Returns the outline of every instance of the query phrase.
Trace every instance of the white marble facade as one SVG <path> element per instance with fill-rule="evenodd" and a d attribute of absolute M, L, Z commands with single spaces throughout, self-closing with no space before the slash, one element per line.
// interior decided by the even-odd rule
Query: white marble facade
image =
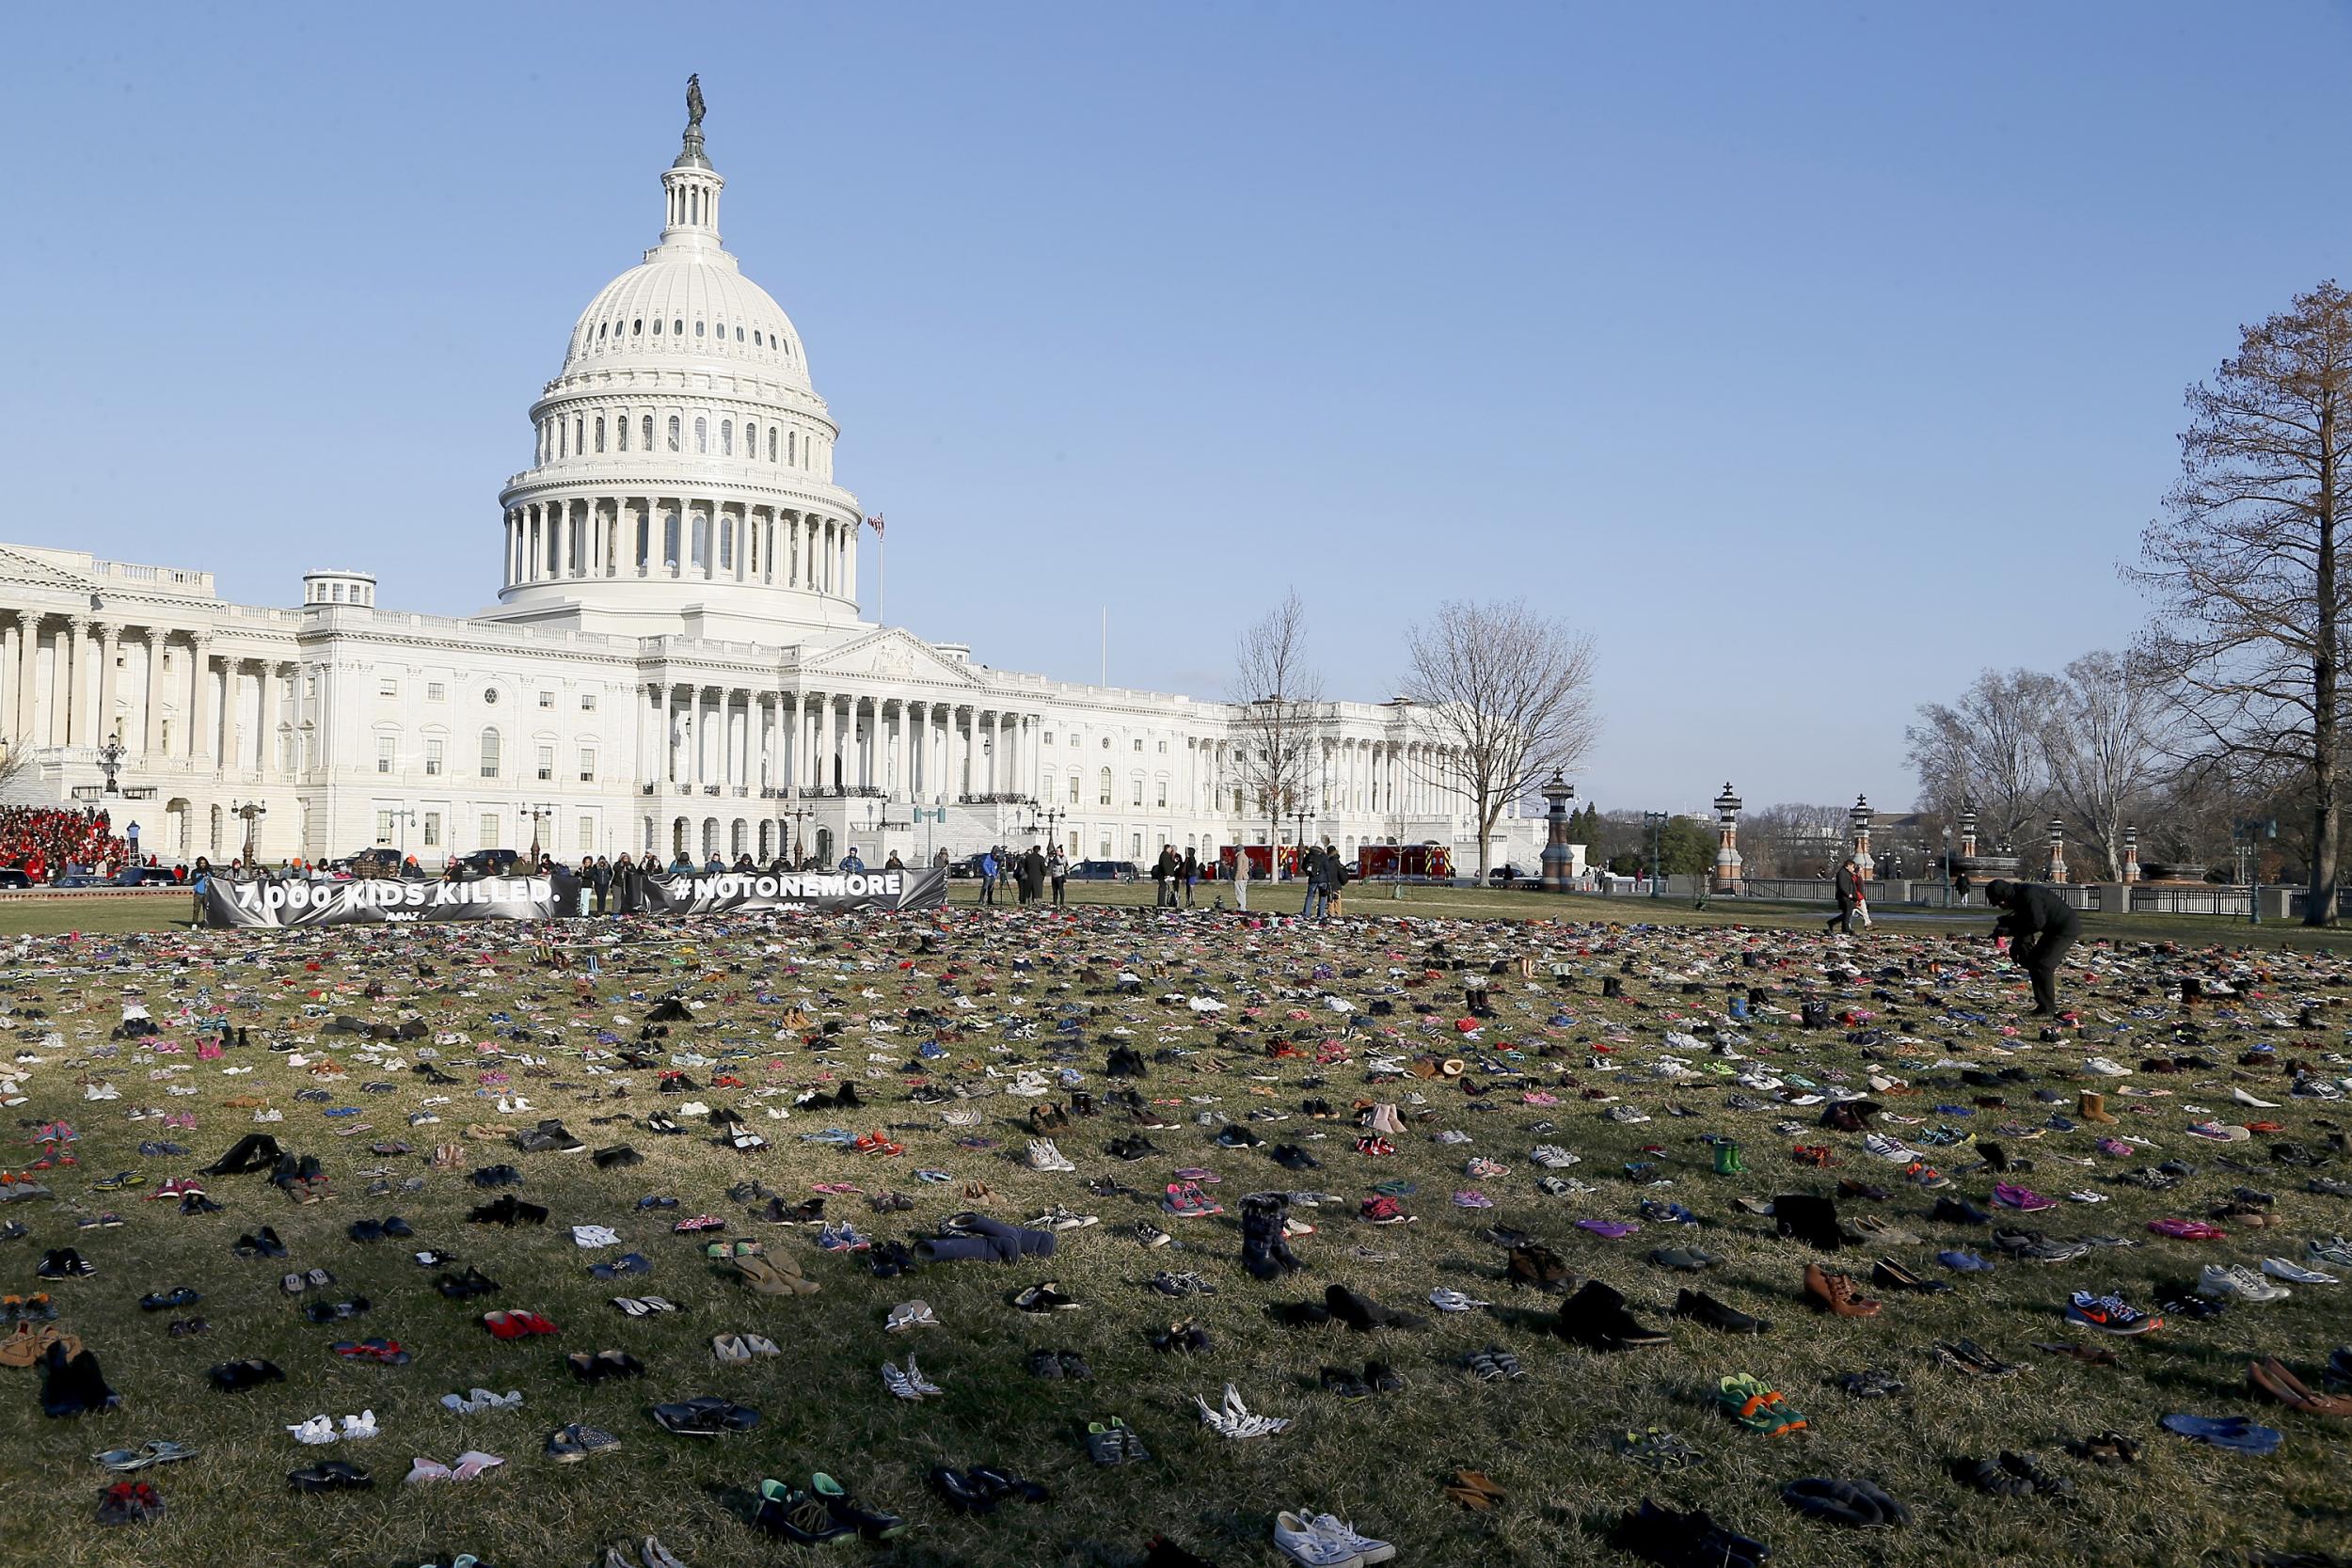
<path fill-rule="evenodd" d="M 504 485 L 499 603 L 472 619 L 384 610 L 366 571 L 315 570 L 292 609 L 224 603 L 208 573 L 114 562 L 76 549 L 0 545 L 0 737 L 26 761 L 8 783 L 14 800 L 99 800 L 108 741 L 119 743 L 117 822 L 138 821 L 143 848 L 168 859 L 238 852 L 244 804 L 261 803 L 255 844 L 263 858 L 331 858 L 383 844 L 434 865 L 452 853 L 539 844 L 564 859 L 625 851 L 762 856 L 794 842 L 830 861 L 853 845 L 871 863 L 1056 837 L 1073 857 L 1145 861 L 1164 844 L 1201 851 L 1266 840 L 1266 822 L 1240 813 L 1233 710 L 1221 702 L 1051 680 L 976 664 L 966 649 L 860 619 L 860 504 L 834 481 L 834 422 L 813 387 L 799 332 L 719 244 L 720 180 L 693 131 L 663 181 L 660 243 L 596 296 L 572 331 L 561 372 L 532 406 L 532 464 Z M 1408 711 L 1399 705 L 1332 703 L 1307 832 L 1338 844 L 1443 842 L 1476 863 L 1468 803 L 1434 783 Z M 1492 858 L 1532 864 L 1542 821 L 1506 816 Z"/>

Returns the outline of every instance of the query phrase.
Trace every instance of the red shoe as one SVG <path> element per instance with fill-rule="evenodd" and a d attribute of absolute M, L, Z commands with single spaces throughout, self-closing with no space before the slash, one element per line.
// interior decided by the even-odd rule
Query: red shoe
<path fill-rule="evenodd" d="M 527 1333 L 536 1335 L 553 1335 L 559 1332 L 559 1326 L 543 1315 L 532 1310 L 516 1311 L 513 1316 L 521 1321 Z"/>
<path fill-rule="evenodd" d="M 484 1315 L 481 1321 L 495 1338 L 504 1340 L 518 1339 L 535 1331 L 529 1321 L 533 1314 L 502 1310 L 494 1310 Z"/>

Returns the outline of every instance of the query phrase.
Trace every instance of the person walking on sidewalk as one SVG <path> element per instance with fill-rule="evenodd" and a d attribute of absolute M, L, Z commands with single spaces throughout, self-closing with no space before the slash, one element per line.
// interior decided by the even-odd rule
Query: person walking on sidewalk
<path fill-rule="evenodd" d="M 1852 934 L 1852 922 L 1856 908 L 1863 898 L 1863 886 L 1857 860 L 1850 855 L 1840 865 L 1836 874 L 1834 891 L 1838 912 L 1826 923 L 1825 930 L 1837 930 L 1848 935 Z"/>

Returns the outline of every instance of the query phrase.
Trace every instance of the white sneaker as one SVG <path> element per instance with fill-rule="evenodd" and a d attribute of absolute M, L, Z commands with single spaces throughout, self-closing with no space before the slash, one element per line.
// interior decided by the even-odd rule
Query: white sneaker
<path fill-rule="evenodd" d="M 1363 1561 L 1361 1555 L 1340 1542 L 1316 1531 L 1311 1523 L 1287 1511 L 1279 1513 L 1272 1531 L 1272 1544 L 1284 1557 L 1304 1568 L 1361 1568 Z"/>
<path fill-rule="evenodd" d="M 285 1429 L 298 1441 L 307 1445 L 321 1446 L 334 1443 L 337 1435 L 333 1418 L 325 1413 Z"/>
<path fill-rule="evenodd" d="M 1579 1162 L 1580 1156 L 1555 1146 L 1547 1144 L 1537 1146 L 1530 1151 L 1530 1159 L 1545 1168 L 1555 1169 L 1565 1168 Z"/>
<path fill-rule="evenodd" d="M 1051 1139 L 1030 1139 L 1027 1146 L 1027 1164 L 1032 1169 L 1043 1172 L 1074 1172 L 1074 1165 L 1062 1155 Z"/>
<path fill-rule="evenodd" d="M 352 1441 L 371 1439 L 379 1435 L 379 1430 L 372 1409 L 366 1409 L 357 1416 L 346 1416 L 342 1418 L 342 1440 Z"/>
<path fill-rule="evenodd" d="M 2247 1267 L 2208 1264 L 2201 1271 L 2198 1293 L 2217 1298 L 2235 1297 L 2249 1302 L 2261 1303 L 2286 1299 L 2292 1292 L 2284 1287 L 2273 1284 Z"/>
<path fill-rule="evenodd" d="M 1362 1562 L 1369 1565 L 1387 1561 L 1395 1556 L 1395 1547 L 1391 1544 L 1362 1535 L 1353 1529 L 1351 1525 L 1328 1513 L 1315 1515 L 1310 1526 L 1320 1537 L 1355 1551 Z"/>
<path fill-rule="evenodd" d="M 2086 1060 L 2085 1065 L 2089 1070 L 2106 1076 L 2128 1076 L 2131 1069 L 2105 1056 L 2093 1056 Z"/>
<path fill-rule="evenodd" d="M 2337 1275 L 2304 1268 L 2280 1257 L 2265 1259 L 2262 1268 L 2263 1273 L 2275 1278 L 2294 1284 L 2312 1285 L 2333 1285 L 2341 1282 Z"/>

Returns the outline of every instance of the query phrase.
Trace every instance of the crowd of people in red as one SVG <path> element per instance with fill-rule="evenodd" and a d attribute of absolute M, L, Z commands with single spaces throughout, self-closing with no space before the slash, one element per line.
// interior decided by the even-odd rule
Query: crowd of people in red
<path fill-rule="evenodd" d="M 119 868 L 128 863 L 130 849 L 125 840 L 114 833 L 108 812 L 30 806 L 0 806 L 0 867 L 20 867 L 35 884 L 54 880 L 72 866 Z"/>

